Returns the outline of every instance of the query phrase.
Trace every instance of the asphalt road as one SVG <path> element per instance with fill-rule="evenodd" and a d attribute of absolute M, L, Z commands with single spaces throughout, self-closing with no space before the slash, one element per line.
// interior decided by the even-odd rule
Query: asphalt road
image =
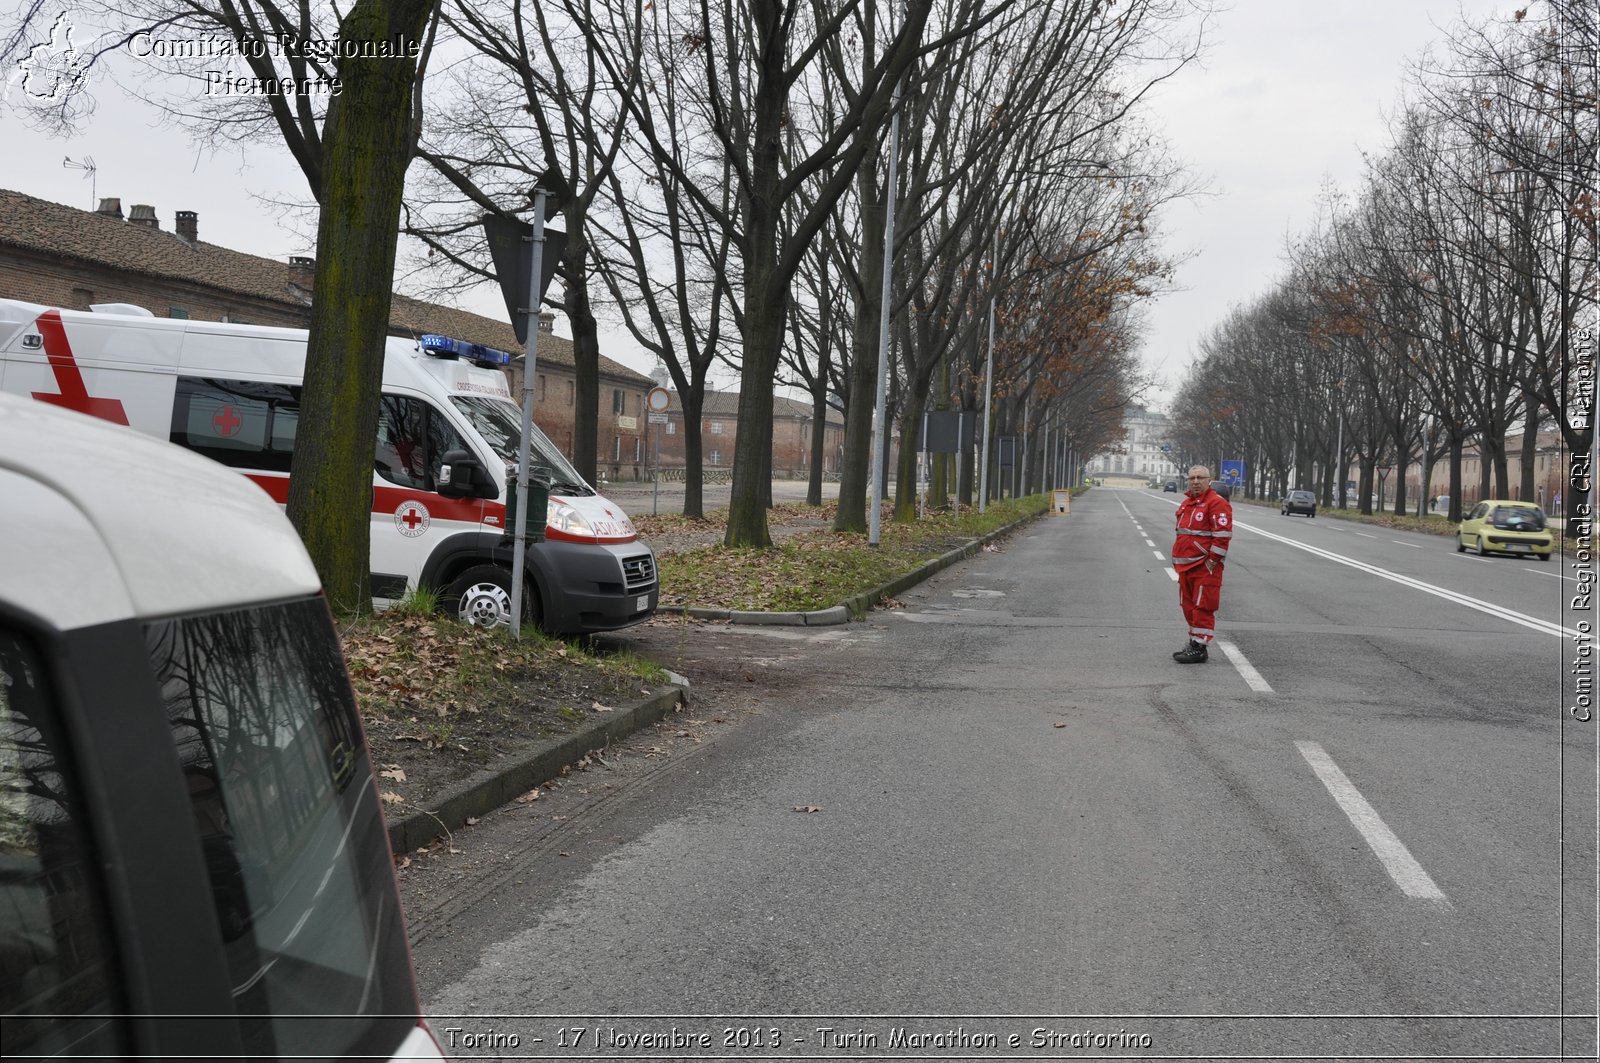
<path fill-rule="evenodd" d="M 455 1054 L 553 1058 L 972 1058 L 1595 1057 L 1597 728 L 1569 716 L 1575 631 L 1593 615 L 1568 608 L 1577 583 L 1564 561 L 1457 556 L 1452 541 L 1240 506 L 1211 662 L 1193 667 L 1170 661 L 1186 630 L 1166 563 L 1176 495 L 1103 489 L 904 595 L 905 606 L 838 629 L 649 628 L 630 637 L 641 652 L 743 664 L 762 679 L 758 711 L 701 748 L 625 780 L 518 857 L 526 866 L 416 949 L 424 1005 Z"/>

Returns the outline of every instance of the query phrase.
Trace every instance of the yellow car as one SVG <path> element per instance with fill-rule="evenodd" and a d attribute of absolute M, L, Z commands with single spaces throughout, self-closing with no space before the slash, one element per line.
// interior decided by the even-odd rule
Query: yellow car
<path fill-rule="evenodd" d="M 1532 554 L 1547 562 L 1553 550 L 1553 535 L 1547 526 L 1545 514 L 1537 505 L 1527 502 L 1507 500 L 1485 500 L 1478 503 L 1464 518 L 1458 530 L 1457 552 L 1464 552 L 1470 544 L 1475 544 L 1478 555 L 1485 556 L 1490 553 Z"/>

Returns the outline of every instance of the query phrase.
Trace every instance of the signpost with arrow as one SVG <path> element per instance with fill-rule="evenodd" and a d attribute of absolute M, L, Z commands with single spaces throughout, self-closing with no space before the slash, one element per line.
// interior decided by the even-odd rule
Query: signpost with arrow
<path fill-rule="evenodd" d="M 486 215 L 483 220 L 487 242 L 516 335 L 526 348 L 523 376 L 522 420 L 515 489 L 517 501 L 528 498 L 529 462 L 532 430 L 538 329 L 536 320 L 542 296 L 565 253 L 565 233 L 546 228 L 547 208 L 551 217 L 560 209 L 563 199 L 559 191 L 566 186 L 558 173 L 551 172 L 533 189 L 534 219 L 531 224 L 509 215 Z M 525 578 L 527 505 L 516 505 L 514 528 L 507 529 L 514 537 L 510 624 L 513 638 L 519 640 Z M 553 203 L 546 184 L 558 189 Z"/>

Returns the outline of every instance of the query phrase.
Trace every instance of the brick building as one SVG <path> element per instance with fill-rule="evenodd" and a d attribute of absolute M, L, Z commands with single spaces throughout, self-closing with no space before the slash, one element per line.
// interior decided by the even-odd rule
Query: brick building
<path fill-rule="evenodd" d="M 0 188 L 0 296 L 77 310 L 104 303 L 129 303 L 145 307 L 158 316 L 303 328 L 307 326 L 315 271 L 314 259 L 295 256 L 284 262 L 238 252 L 199 240 L 197 213 L 177 210 L 172 231 L 163 228 L 152 206 L 134 204 L 125 218 L 118 199 L 103 199 L 97 211 L 89 212 Z M 644 398 L 653 381 L 602 355 L 598 430 L 599 474 L 609 479 L 640 479 L 646 474 Z M 576 375 L 571 341 L 550 333 L 555 317 L 542 314 L 537 354 L 536 423 L 567 455 L 572 453 Z M 396 294 L 391 307 L 391 335 L 443 334 L 518 354 L 522 351 L 511 324 Z M 520 367 L 512 372 L 513 393 L 520 398 Z"/>
<path fill-rule="evenodd" d="M 804 480 L 809 476 L 813 408 L 811 404 L 775 395 L 772 468 L 774 479 Z M 738 391 L 706 391 L 703 401 L 701 427 L 703 466 L 708 474 L 731 470 L 738 429 Z M 660 462 L 663 470 L 680 471 L 686 462 L 682 404 L 674 390 L 665 424 L 650 426 L 660 433 Z M 845 423 L 841 412 L 828 408 L 824 433 L 824 475 L 836 479 L 841 465 Z M 653 451 L 656 441 L 653 435 L 645 445 Z"/>

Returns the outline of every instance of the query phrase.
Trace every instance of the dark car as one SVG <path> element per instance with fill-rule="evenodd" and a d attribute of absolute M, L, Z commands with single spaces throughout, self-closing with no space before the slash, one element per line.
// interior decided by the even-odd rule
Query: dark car
<path fill-rule="evenodd" d="M 1316 498 L 1310 491 L 1289 491 L 1282 500 L 1280 510 L 1282 515 L 1289 515 L 1300 513 L 1314 519 L 1316 515 Z"/>
<path fill-rule="evenodd" d="M 1163 488 L 1164 492 L 1177 492 L 1179 489 L 1179 482 L 1175 479 L 1168 479 Z"/>

